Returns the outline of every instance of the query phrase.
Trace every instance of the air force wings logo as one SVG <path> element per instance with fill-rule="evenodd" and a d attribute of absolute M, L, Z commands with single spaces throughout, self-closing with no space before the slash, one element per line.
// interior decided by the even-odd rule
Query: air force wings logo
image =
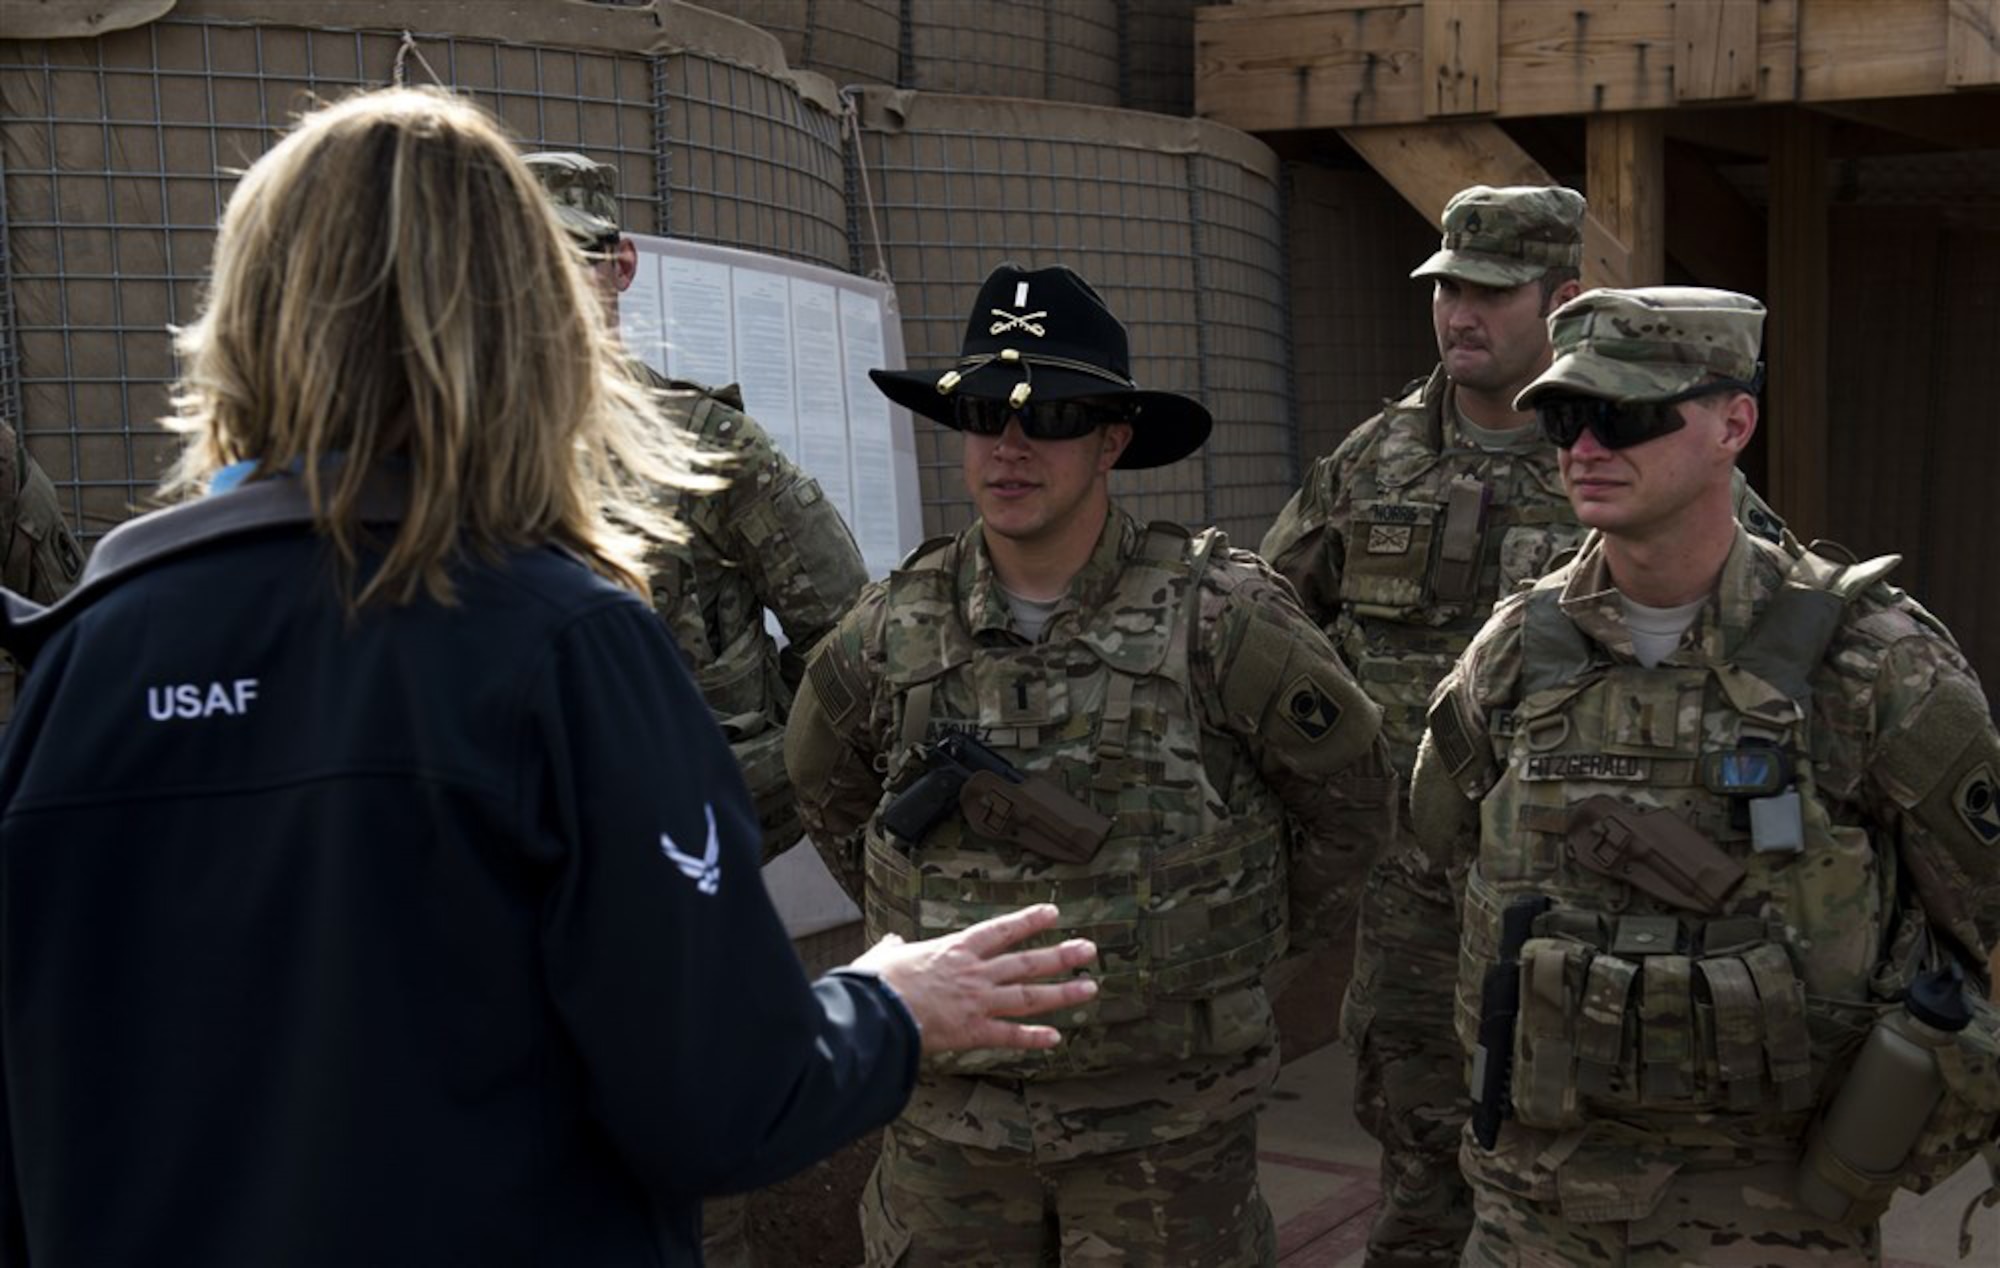
<path fill-rule="evenodd" d="M 660 844 L 663 854 L 677 866 L 683 874 L 695 882 L 699 893 L 712 896 L 718 894 L 720 877 L 719 856 L 719 844 L 713 807 L 711 802 L 705 807 L 707 818 L 707 842 L 702 856 L 696 857 L 679 849 L 669 834 L 661 833 Z"/>

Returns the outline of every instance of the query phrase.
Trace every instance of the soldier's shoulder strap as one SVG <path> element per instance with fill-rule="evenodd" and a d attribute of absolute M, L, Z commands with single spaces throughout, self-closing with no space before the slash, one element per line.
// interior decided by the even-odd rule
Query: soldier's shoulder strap
<path fill-rule="evenodd" d="M 943 569 L 952 566 L 952 547 L 958 539 L 953 535 L 941 535 L 926 539 L 908 553 L 896 567 L 899 572 Z"/>
<path fill-rule="evenodd" d="M 1575 555 L 1535 583 L 1527 592 L 1516 596 L 1522 608 L 1521 624 L 1520 689 L 1524 695 L 1578 681 L 1599 663 L 1600 657 L 1580 628 L 1561 610 L 1560 601 Z M 1501 615 L 1496 608 L 1495 620 Z"/>
<path fill-rule="evenodd" d="M 1875 588 L 1901 563 L 1901 556 L 1888 555 L 1862 561 L 1836 543 L 1819 540 L 1793 555 L 1784 581 L 1733 657 L 1739 667 L 1765 680 L 1795 700 L 1803 701 L 1810 693 L 1810 677 L 1826 655 L 1851 602 Z"/>

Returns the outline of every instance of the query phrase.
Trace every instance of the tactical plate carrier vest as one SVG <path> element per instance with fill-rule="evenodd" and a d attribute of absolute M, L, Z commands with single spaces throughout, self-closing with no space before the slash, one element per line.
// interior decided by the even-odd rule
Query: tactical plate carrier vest
<path fill-rule="evenodd" d="M 1821 786 L 1853 788 L 1856 773 L 1822 769 L 1813 740 L 1810 680 L 1854 598 L 1894 567 L 1893 557 L 1845 567 L 1806 552 L 1725 666 L 1682 668 L 1613 664 L 1557 606 L 1567 571 L 1545 578 L 1526 599 L 1518 704 L 1490 728 L 1501 777 L 1481 804 L 1481 854 L 1467 881 L 1456 1025 L 1467 1052 L 1475 1048 L 1482 980 L 1495 961 L 1503 911 L 1520 895 L 1553 899 L 1522 950 L 1511 1086 L 1514 1119 L 1526 1127 L 1559 1131 L 1596 1123 L 1621 1124 L 1688 1147 L 1748 1148 L 1764 1159 L 1792 1157 L 1810 1118 L 1893 988 L 1881 979 L 1921 920 L 1901 920 L 1893 846 L 1831 816 Z M 1923 1188 L 1970 1156 L 1975 1119 L 1990 1129 L 1996 1089 L 1989 1010 L 1950 1060 L 1953 1087 L 1903 1176 Z M 1715 901 L 1670 902 L 1581 861 L 1582 854 L 1643 872 L 1633 837 L 1654 834 L 1647 812 L 1663 812 L 1726 855 L 1725 883 L 1694 886 Z M 1762 770 L 1765 787 L 1741 787 L 1743 770 Z"/>
<path fill-rule="evenodd" d="M 1344 535 L 1339 615 L 1330 634 L 1365 692 L 1380 705 L 1393 763 L 1408 782 L 1431 693 L 1484 623 L 1497 599 L 1542 574 L 1557 554 L 1577 544 L 1583 534 L 1562 488 L 1552 449 L 1490 452 L 1469 446 L 1445 447 L 1445 382 L 1441 368 L 1416 392 L 1385 408 L 1372 441 L 1353 469 L 1351 517 Z"/>
<path fill-rule="evenodd" d="M 944 542 L 928 543 L 891 577 L 887 599 L 887 680 L 901 739 L 889 762 L 887 804 L 920 774 L 914 746 L 944 730 L 969 729 L 1020 770 L 1042 772 L 1113 821 L 1109 836 L 1088 863 L 1064 863 L 976 833 L 958 813 L 946 817 L 914 848 L 884 834 L 879 813 L 867 831 L 866 936 L 936 937 L 1030 903 L 1053 902 L 1062 910 L 1061 936 L 1088 936 L 1098 945 L 1098 998 L 1061 1020 L 1065 1042 L 1050 1052 L 956 1054 L 926 1060 L 932 1072 L 1057 1079 L 1247 1050 L 1270 1035 L 1259 978 L 1285 947 L 1286 884 L 1281 809 L 1262 785 L 1232 802 L 1212 784 L 1201 759 L 1203 739 L 1187 670 L 1201 575 L 1220 536 L 1211 531 L 1194 540 L 1176 524 L 1149 525 L 1113 590 L 1078 633 L 1026 646 L 982 647 L 973 642 L 956 588 L 960 552 Z M 1050 635 L 1074 628 L 1059 617 Z"/>

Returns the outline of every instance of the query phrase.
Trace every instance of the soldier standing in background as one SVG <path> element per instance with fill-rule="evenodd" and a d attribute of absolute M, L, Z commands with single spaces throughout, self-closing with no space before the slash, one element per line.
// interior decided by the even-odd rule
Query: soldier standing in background
<path fill-rule="evenodd" d="M 1878 1217 L 1896 1188 L 1934 1185 L 1992 1139 L 2000 1106 L 2000 1019 L 1984 1001 L 1987 955 L 2000 928 L 2000 743 L 1976 678 L 1941 623 L 1884 579 L 1895 558 L 1858 564 L 1838 548 L 1786 549 L 1762 541 L 1731 519 L 1734 462 L 1756 429 L 1762 304 L 1731 292 L 1663 287 L 1582 294 L 1550 319 L 1555 361 L 1516 401 L 1538 410 L 1580 521 L 1593 530 L 1575 559 L 1500 605 L 1440 687 L 1417 761 L 1411 797 L 1415 834 L 1456 891 L 1418 918 L 1461 935 L 1455 1024 L 1475 1080 L 1475 1112 L 1460 1155 L 1476 1207 L 1466 1264 L 1747 1265 L 1880 1262 Z M 1883 1042 L 1904 1064 L 1842 1090 L 1857 1057 Z M 1862 1111 L 1838 1131 L 1813 1124 L 1835 1098 Z M 1923 1033 L 1935 1053 L 1877 1032 Z"/>
<path fill-rule="evenodd" d="M 1552 556 L 1581 538 L 1557 471 L 1556 453 L 1513 397 L 1550 363 L 1546 316 L 1577 293 L 1585 199 L 1567 187 L 1471 187 L 1453 197 L 1444 210 L 1442 247 L 1410 275 L 1434 281 L 1432 311 L 1440 365 L 1317 461 L 1260 546 L 1260 553 L 1297 588 L 1307 612 L 1329 632 L 1366 693 L 1380 706 L 1393 763 L 1408 780 L 1431 692 L 1504 593 L 1542 573 Z M 1458 1170 L 1458 1143 L 1466 1108 L 1461 1056 L 1449 1025 L 1449 994 L 1458 959 L 1449 930 L 1407 918 L 1416 897 L 1440 902 L 1448 891 L 1406 834 L 1370 874 L 1358 922 L 1354 975 L 1342 1008 L 1342 1034 L 1356 1057 L 1355 1114 L 1381 1146 L 1380 1204 L 1365 1260 L 1371 1267 L 1455 1264 L 1472 1222 L 1470 1195 Z"/>
<path fill-rule="evenodd" d="M 691 669 L 737 758 L 764 826 L 766 861 L 798 842 L 801 831 L 781 752 L 784 724 L 809 651 L 848 608 L 868 578 L 851 532 L 815 479 L 795 465 L 747 413 L 738 387 L 713 388 L 663 377 L 647 368 L 667 420 L 728 460 L 717 468 L 728 486 L 715 493 L 674 492 L 676 516 L 691 529 L 687 543 L 657 550 L 649 561 L 655 605 L 689 660 Z M 571 152 L 527 154 L 526 161 L 550 193 L 561 223 L 587 254 L 593 278 L 611 313 L 637 270 L 637 247 L 620 233 L 612 167 Z M 776 615 L 788 641 L 781 650 L 765 626 L 765 609 Z"/>
<path fill-rule="evenodd" d="M 804 656 L 848 608 L 868 578 L 852 534 L 817 482 L 788 459 L 749 414 L 735 385 L 715 389 L 663 377 L 640 363 L 659 395 L 662 416 L 707 450 L 727 456 L 718 473 L 729 483 L 716 492 L 662 491 L 690 532 L 684 542 L 655 544 L 647 560 L 654 604 L 680 648 L 745 777 L 764 832 L 763 857 L 767 862 L 795 844 L 803 834 L 783 758 L 784 724 L 803 671 Z M 615 330 L 617 298 L 630 285 L 637 267 L 637 247 L 620 233 L 612 167 L 571 152 L 546 152 L 524 156 L 552 198 L 559 220 L 585 253 Z M 704 1254 L 711 1268 L 752 1268 L 757 1261 L 748 1236 L 746 1198 L 735 1195 L 704 1203 Z M 776 614 L 789 642 L 781 650 L 765 625 L 765 609 Z"/>
<path fill-rule="evenodd" d="M 1133 383 L 1124 328 L 1082 279 L 1063 267 L 1029 271 L 1000 266 L 979 290 L 956 369 L 872 374 L 889 398 L 964 435 L 964 478 L 980 518 L 961 534 L 925 543 L 886 581 L 873 584 L 813 656 L 787 734 L 787 759 L 808 828 L 835 876 L 864 909 L 871 937 L 959 929 L 1028 895 L 1060 903 L 1066 921 L 1093 931 L 1103 960 L 1099 1001 L 1066 1017 L 1062 1055 L 927 1061 L 912 1107 L 890 1127 L 861 1212 L 869 1265 L 1271 1265 L 1276 1238 L 1256 1179 L 1256 1114 L 1279 1066 L 1265 975 L 1282 954 L 1323 944 L 1351 910 L 1364 870 L 1393 834 L 1395 792 L 1374 709 L 1284 584 L 1254 555 L 1170 523 L 1141 524 L 1110 502 L 1109 471 L 1166 466 L 1199 448 L 1212 424 L 1201 404 Z"/>
<path fill-rule="evenodd" d="M 23 439 L 8 421 L 0 419 L 0 530 L 4 530 L 4 557 L 0 557 L 0 586 L 42 604 L 53 604 L 73 587 L 84 568 L 84 554 L 62 517 L 53 483 L 29 454 Z M 10 660 L 0 657 L 0 727 L 12 713 L 18 671 Z"/>

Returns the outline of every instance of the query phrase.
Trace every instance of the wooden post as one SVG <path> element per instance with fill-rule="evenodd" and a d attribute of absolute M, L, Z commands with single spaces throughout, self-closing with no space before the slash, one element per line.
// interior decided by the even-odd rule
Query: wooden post
<path fill-rule="evenodd" d="M 1489 122 L 1463 122 L 1342 129 L 1341 136 L 1414 208 L 1434 225 L 1440 225 L 1443 208 L 1450 197 L 1469 185 L 1551 184 L 1548 173 L 1498 126 Z"/>
<path fill-rule="evenodd" d="M 1807 542 L 1828 530 L 1827 322 L 1829 254 L 1826 121 L 1815 112 L 1797 107 L 1779 107 L 1774 118 L 1769 173 L 1768 307 L 1764 345 L 1767 368 L 1764 425 L 1767 444 L 1769 483 L 1765 495 L 1798 536 Z"/>
<path fill-rule="evenodd" d="M 1584 265 L 1584 286 L 1636 286 L 1657 284 L 1664 280 L 1665 260 L 1664 203 L 1664 141 L 1661 121 L 1658 115 L 1621 113 L 1590 116 L 1587 121 L 1586 192 L 1592 217 L 1624 251 L 1623 264 L 1587 232 Z"/>

